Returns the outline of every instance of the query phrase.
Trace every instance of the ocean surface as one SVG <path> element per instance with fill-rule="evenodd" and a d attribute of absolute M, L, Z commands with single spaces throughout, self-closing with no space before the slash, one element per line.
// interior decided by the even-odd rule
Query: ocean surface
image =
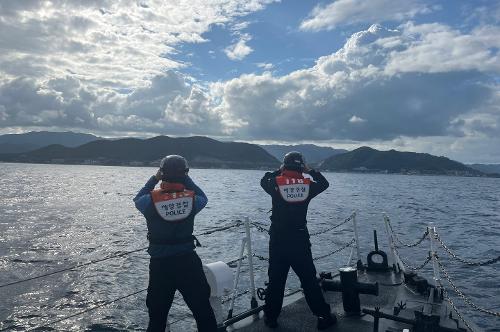
<path fill-rule="evenodd" d="M 0 164 L 0 285 L 123 252 L 147 246 L 145 222 L 131 200 L 156 169 L 152 168 L 21 164 Z M 383 224 L 383 212 L 387 213 L 402 241 L 413 242 L 422 235 L 427 224 L 433 222 L 445 243 L 460 256 L 471 260 L 495 257 L 500 254 L 500 179 L 431 176 L 325 173 L 331 187 L 312 201 L 308 216 L 310 233 L 322 233 L 311 238 L 314 258 L 328 253 L 350 241 L 353 235 L 350 223 L 329 232 L 320 232 L 339 223 L 356 210 L 363 257 L 373 248 L 372 229 L 378 229 L 380 248 L 387 249 L 387 238 Z M 145 288 L 148 281 L 148 256 L 144 250 L 136 253 L 24 283 L 0 288 L 0 330 L 21 331 L 74 314 Z M 196 218 L 195 233 L 231 225 L 247 216 L 253 221 L 268 224 L 271 202 L 258 183 L 264 171 L 192 169 L 190 175 L 209 197 L 209 204 Z M 147 324 L 146 293 L 142 292 L 112 304 L 51 325 L 37 331 L 144 331 Z M 482 267 L 466 267 L 457 262 L 448 260 L 445 253 L 441 251 L 440 256 L 456 284 L 479 306 L 500 312 L 500 263 Z M 237 258 L 244 227 L 198 237 L 203 246 L 197 250 L 204 262 L 227 261 Z M 181 297 L 177 295 L 169 317 L 172 331 L 185 331 L 193 328 L 193 322 Z M 456 302 L 467 318 L 488 331 L 500 331 L 500 319 L 470 310 L 455 296 Z M 351 250 L 347 249 L 339 253 L 316 261 L 317 271 L 335 271 L 347 262 Z M 416 266 L 425 260 L 430 245 L 426 241 L 416 248 L 400 249 L 401 254 Z M 268 256 L 268 235 L 252 228 L 253 246 L 257 255 Z M 262 287 L 266 279 L 266 261 L 256 260 L 256 285 Z M 250 299 L 246 295 L 239 298 L 235 312 L 250 308 Z M 298 289 L 299 283 L 292 271 L 287 284 L 287 292 Z M 248 275 L 244 273 L 240 287 L 241 292 L 248 288 Z M 428 276 L 432 275 L 431 264 L 422 271 Z"/>

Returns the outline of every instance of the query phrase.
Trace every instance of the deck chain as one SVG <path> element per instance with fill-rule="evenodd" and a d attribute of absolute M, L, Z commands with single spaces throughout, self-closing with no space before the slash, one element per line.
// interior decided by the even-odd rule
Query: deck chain
<path fill-rule="evenodd" d="M 447 302 L 449 303 L 453 310 L 459 318 L 464 324 L 471 332 L 475 332 L 467 321 L 462 315 L 451 298 L 449 296 L 445 287 L 442 285 L 441 280 L 437 280 L 438 283 L 443 292 L 443 295 Z"/>
<path fill-rule="evenodd" d="M 324 255 L 313 258 L 313 261 L 319 260 L 335 254 L 349 247 L 354 243 L 355 243 L 355 239 L 353 237 L 353 239 L 343 246 L 331 252 Z M 262 261 L 266 261 L 269 262 L 269 258 L 254 253 L 253 256 Z"/>
<path fill-rule="evenodd" d="M 470 261 L 460 257 L 457 255 L 447 246 L 446 245 L 441 238 L 436 232 L 435 234 L 435 238 L 437 241 L 441 246 L 451 257 L 460 262 L 466 265 L 471 266 L 483 266 L 490 265 L 492 264 L 500 261 L 500 256 L 490 259 L 483 261 Z"/>
<path fill-rule="evenodd" d="M 438 258 L 436 255 L 436 261 L 446 279 L 453 289 L 456 294 L 467 304 L 474 309 L 483 313 L 498 317 L 500 317 L 500 312 L 497 312 L 480 307 L 473 303 L 471 299 L 469 298 L 455 285 L 447 271 L 444 267 L 442 263 Z"/>
<path fill-rule="evenodd" d="M 333 230 L 342 226 L 352 220 L 354 214 L 353 214 L 340 223 L 327 229 L 313 233 L 310 233 L 310 236 L 314 236 L 319 235 L 324 233 L 329 232 Z"/>
<path fill-rule="evenodd" d="M 312 233 L 308 234 L 311 236 L 315 236 L 329 232 L 344 225 L 353 219 L 354 214 L 353 214 L 338 224 L 326 229 Z M 269 229 L 265 227 L 268 225 L 263 223 L 257 222 L 251 222 L 251 225 L 255 227 L 259 232 L 265 233 L 269 233 Z"/>
<path fill-rule="evenodd" d="M 417 271 L 423 269 L 432 259 L 433 258 L 429 254 L 425 261 L 421 264 L 417 266 L 416 267 L 411 265 L 404 260 L 397 249 L 397 247 L 394 247 L 396 254 L 399 258 L 405 267 L 413 271 Z"/>
<path fill-rule="evenodd" d="M 343 246 L 331 252 L 324 255 L 313 258 L 313 261 L 316 261 L 322 259 L 340 252 L 345 249 L 349 247 L 354 243 L 355 243 L 355 239 L 353 237 L 353 239 Z"/>
<path fill-rule="evenodd" d="M 265 224 L 257 222 L 251 222 L 251 225 L 255 227 L 259 232 L 265 233 L 269 233 L 269 229 L 267 229 Z"/>
<path fill-rule="evenodd" d="M 429 229 L 427 228 L 426 230 L 418 240 L 414 243 L 408 244 L 401 241 L 396 233 L 393 228 L 389 218 L 387 217 L 386 216 L 390 230 L 391 234 L 393 235 L 393 239 L 398 243 L 401 244 L 397 247 L 406 247 L 410 248 L 418 246 L 420 244 L 428 237 L 429 233 Z"/>
<path fill-rule="evenodd" d="M 236 299 L 244 295 L 249 293 L 250 291 L 250 289 L 247 289 L 243 291 L 238 293 L 234 298 Z M 221 302 L 223 304 L 224 304 L 232 300 L 233 298 L 232 296 L 228 296 L 228 297 L 222 299 Z"/>

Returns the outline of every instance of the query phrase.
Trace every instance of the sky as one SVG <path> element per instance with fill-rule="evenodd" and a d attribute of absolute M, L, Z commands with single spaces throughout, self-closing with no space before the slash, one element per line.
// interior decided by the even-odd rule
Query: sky
<path fill-rule="evenodd" d="M 0 0 L 0 134 L 37 130 L 85 132 L 107 137 L 149 137 L 159 135 L 182 136 L 203 135 L 222 140 L 290 144 L 308 143 L 350 149 L 365 145 L 380 149 L 425 152 L 449 157 L 462 162 L 500 163 L 500 0 L 342 0 L 330 1 L 290 0 L 54 0 Z"/>

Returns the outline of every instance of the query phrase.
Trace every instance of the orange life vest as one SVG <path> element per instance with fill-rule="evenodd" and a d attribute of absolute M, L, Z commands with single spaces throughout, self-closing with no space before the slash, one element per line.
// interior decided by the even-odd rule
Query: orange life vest
<path fill-rule="evenodd" d="M 290 171 L 284 170 L 281 175 L 276 177 L 276 182 L 278 186 L 278 189 L 283 200 L 289 203 L 298 203 L 306 201 L 309 195 L 309 192 L 311 180 L 303 177 L 301 173 Z"/>
<path fill-rule="evenodd" d="M 194 191 L 186 190 L 182 184 L 161 183 L 161 189 L 153 190 L 151 193 L 152 200 L 156 210 L 162 219 L 168 222 L 181 222 L 187 219 L 192 214 L 194 207 L 194 199 L 195 195 Z"/>

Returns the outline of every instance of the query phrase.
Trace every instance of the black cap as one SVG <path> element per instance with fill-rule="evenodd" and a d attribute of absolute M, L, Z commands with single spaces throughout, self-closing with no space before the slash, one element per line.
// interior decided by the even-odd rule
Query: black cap
<path fill-rule="evenodd" d="M 169 155 L 162 159 L 160 164 L 160 168 L 162 172 L 162 180 L 172 182 L 182 182 L 184 179 L 189 169 L 187 161 L 185 158 L 179 155 Z"/>
<path fill-rule="evenodd" d="M 286 154 L 283 159 L 283 165 L 285 169 L 297 171 L 302 172 L 305 167 L 306 161 L 305 163 L 305 159 L 301 153 L 296 151 L 291 151 Z"/>

